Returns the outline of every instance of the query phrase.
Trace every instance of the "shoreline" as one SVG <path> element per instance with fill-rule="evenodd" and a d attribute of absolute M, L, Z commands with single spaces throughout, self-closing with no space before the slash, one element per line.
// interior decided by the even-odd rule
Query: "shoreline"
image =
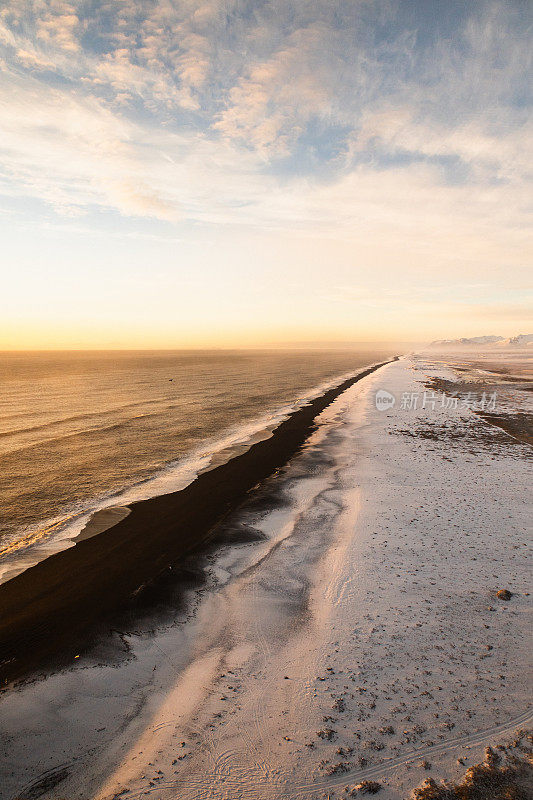
<path fill-rule="evenodd" d="M 376 390 L 385 388 L 398 398 L 423 392 L 432 378 L 453 379 L 452 371 L 413 356 L 391 363 L 342 394 L 315 421 L 314 430 L 294 457 L 215 526 L 208 546 L 182 564 L 191 570 L 182 605 L 176 606 L 177 592 L 166 597 L 169 616 L 162 625 L 159 612 L 123 628 L 121 658 L 100 645 L 61 671 L 1 693 L 6 746 L 0 772 L 6 799 L 41 797 L 51 800 L 111 800 L 116 797 L 200 800 L 206 797 L 248 796 L 264 800 L 354 796 L 362 785 L 379 785 L 382 800 L 405 800 L 431 781 L 437 793 L 443 779 L 459 786 L 465 774 L 477 776 L 486 745 L 496 746 L 516 728 L 531 727 L 532 711 L 527 675 L 527 629 L 530 601 L 525 565 L 528 479 L 527 446 L 512 441 L 469 408 L 441 406 L 380 410 L 375 403 Z M 504 396 L 507 410 L 521 407 L 522 392 Z M 205 575 L 205 582 L 194 584 L 194 565 Z M 510 589 L 510 600 L 497 595 L 502 588 Z"/>
<path fill-rule="evenodd" d="M 246 451 L 227 462 L 199 475 L 191 484 L 179 491 L 130 504 L 131 513 L 104 532 L 77 542 L 75 547 L 55 553 L 0 586 L 0 681 L 3 686 L 41 672 L 49 667 L 66 665 L 87 648 L 104 628 L 112 627 L 114 618 L 131 606 L 131 601 L 149 586 L 172 577 L 170 572 L 186 556 L 199 552 L 209 540 L 211 529 L 240 504 L 252 489 L 284 466 L 298 451 L 315 428 L 315 418 L 342 393 L 359 381 L 399 357 L 367 368 L 328 390 L 292 414 L 275 428 L 269 438 L 255 443 Z"/>
<path fill-rule="evenodd" d="M 23 524 L 19 530 L 5 540 L 0 536 L 0 584 L 4 583 L 48 557 L 75 544 L 77 537 L 91 522 L 93 518 L 113 507 L 127 507 L 132 504 L 183 489 L 200 474 L 228 461 L 247 450 L 256 442 L 270 437 L 275 428 L 297 410 L 354 375 L 356 371 L 392 357 L 392 353 L 380 353 L 372 361 L 358 359 L 350 371 L 342 371 L 311 387 L 299 388 L 292 400 L 286 397 L 273 404 L 268 403 L 260 412 L 213 431 L 180 454 L 165 459 L 147 474 L 137 475 L 134 464 L 132 474 L 125 475 L 122 485 L 102 492 L 90 492 L 85 499 L 66 501 L 51 515 L 40 517 L 28 526 Z"/>

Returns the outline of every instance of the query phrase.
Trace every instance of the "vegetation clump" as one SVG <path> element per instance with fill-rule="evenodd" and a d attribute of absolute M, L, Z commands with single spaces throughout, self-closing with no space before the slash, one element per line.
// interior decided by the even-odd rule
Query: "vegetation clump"
<path fill-rule="evenodd" d="M 501 756 L 488 746 L 485 751 L 485 761 L 468 769 L 460 783 L 454 784 L 443 782 L 438 784 L 432 778 L 428 778 L 414 790 L 411 796 L 413 800 L 531 800 L 531 788 L 533 784 L 533 759 L 530 748 L 521 746 L 521 740 L 518 744 L 522 755 L 507 755 L 504 762 Z"/>
<path fill-rule="evenodd" d="M 364 780 L 359 784 L 355 786 L 351 793 L 351 796 L 354 797 L 358 794 L 362 795 L 369 794 L 375 794 L 380 791 L 382 787 L 380 783 L 374 781 Z"/>
<path fill-rule="evenodd" d="M 325 768 L 325 775 L 333 775 L 349 771 L 350 769 L 349 765 L 344 762 L 339 762 L 335 764 L 329 765 Z"/>

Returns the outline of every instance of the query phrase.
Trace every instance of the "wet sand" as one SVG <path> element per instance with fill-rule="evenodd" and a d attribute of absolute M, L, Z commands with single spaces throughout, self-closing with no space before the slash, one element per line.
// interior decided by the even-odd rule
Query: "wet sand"
<path fill-rule="evenodd" d="M 116 525 L 123 519 L 128 516 L 130 512 L 130 508 L 126 506 L 111 507 L 95 512 L 81 531 L 74 539 L 75 542 L 83 541 L 101 533 Z"/>
<path fill-rule="evenodd" d="M 213 526 L 244 500 L 250 490 L 285 465 L 298 450 L 313 430 L 315 417 L 347 389 L 382 366 L 378 364 L 364 370 L 305 405 L 277 427 L 270 438 L 256 443 L 245 452 L 228 462 L 198 476 L 191 484 L 181 491 L 132 504 L 128 515 L 103 533 L 78 541 L 75 547 L 53 555 L 0 586 L 0 683 L 4 685 L 50 667 L 69 663 L 89 646 L 98 632 L 113 626 L 117 614 L 121 613 L 147 589 L 160 581 L 167 583 L 185 556 L 200 549 L 209 538 Z"/>

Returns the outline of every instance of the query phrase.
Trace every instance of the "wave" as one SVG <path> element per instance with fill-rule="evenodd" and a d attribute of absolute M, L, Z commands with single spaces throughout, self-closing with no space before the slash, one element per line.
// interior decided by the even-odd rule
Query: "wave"
<path fill-rule="evenodd" d="M 164 411 L 170 409 L 164 409 L 158 411 L 148 412 L 144 414 L 139 414 L 135 416 L 131 416 L 126 419 L 107 424 L 97 425 L 80 430 L 66 432 L 61 435 L 42 438 L 37 441 L 30 444 L 24 444 L 4 450 L 1 455 L 5 456 L 17 453 L 18 454 L 34 450 L 38 450 L 45 444 L 51 444 L 77 438 L 83 439 L 94 435 L 94 434 L 124 429 L 137 420 L 142 419 L 159 418 Z"/>
<path fill-rule="evenodd" d="M 101 417 L 128 409 L 146 405 L 156 401 L 146 400 L 121 405 L 98 412 L 94 411 L 77 414 L 57 419 L 51 420 L 47 422 L 23 428 L 15 428 L 10 430 L 0 431 L 0 438 L 41 431 L 52 427 L 79 421 L 86 419 Z M 13 418 L 20 416 L 29 416 L 35 412 L 18 412 L 20 413 L 7 416 L 0 416 L 0 422 L 6 419 Z"/>
<path fill-rule="evenodd" d="M 143 417 L 157 416 L 174 408 L 179 408 L 181 404 L 177 403 L 173 404 L 167 402 L 159 408 L 154 404 L 158 402 L 163 403 L 163 399 L 158 401 L 150 399 L 122 405 L 99 412 L 95 411 L 77 414 L 31 426 L 0 431 L 0 439 L 15 438 L 22 435 L 41 432 L 75 422 L 106 417 L 114 414 L 118 414 L 124 410 L 147 406 L 149 410 L 146 413 L 128 417 L 113 424 L 125 424 L 131 420 Z M 65 432 L 64 436 L 51 437 L 47 439 L 40 439 L 38 444 L 56 441 L 72 436 L 107 429 L 105 425 L 99 426 L 95 426 L 69 432 Z M 6 452 L 17 452 L 26 448 L 22 447 L 16 447 Z M 31 448 L 34 445 L 27 445 Z"/>
<path fill-rule="evenodd" d="M 269 437 L 273 429 L 294 412 L 329 389 L 358 374 L 368 367 L 362 367 L 315 387 L 293 401 L 271 410 L 243 424 L 236 424 L 215 437 L 209 437 L 186 455 L 167 463 L 153 474 L 117 491 L 110 492 L 94 498 L 88 503 L 72 507 L 60 517 L 46 520 L 37 528 L 32 528 L 17 534 L 17 539 L 9 542 L 0 550 L 0 583 L 5 582 L 49 555 L 72 546 L 74 541 L 94 514 L 112 506 L 123 506 L 183 489 L 203 472 L 225 463 L 257 442 Z M 40 445 L 32 445 L 28 450 L 37 449 Z M 120 423 L 106 428 L 120 427 Z M 84 433 L 94 433 L 93 429 Z"/>

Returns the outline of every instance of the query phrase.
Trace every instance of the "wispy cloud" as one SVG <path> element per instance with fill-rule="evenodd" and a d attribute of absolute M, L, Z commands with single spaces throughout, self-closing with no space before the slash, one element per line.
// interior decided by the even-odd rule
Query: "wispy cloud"
<path fill-rule="evenodd" d="M 76 0 L 8 0 L 0 13 L 2 133 L 2 190 L 5 195 L 39 198 L 59 213 L 80 215 L 95 207 L 170 221 L 195 220 L 223 223 L 357 227 L 429 225 L 442 237 L 455 227 L 476 230 L 502 225 L 515 234 L 525 225 L 532 136 L 527 108 L 531 54 L 527 39 L 528 6 L 520 1 L 467 3 L 461 15 L 440 14 L 440 2 L 297 1 L 289 5 L 279 0 L 186 0 L 149 4 L 136 0 L 85 4 Z"/>

